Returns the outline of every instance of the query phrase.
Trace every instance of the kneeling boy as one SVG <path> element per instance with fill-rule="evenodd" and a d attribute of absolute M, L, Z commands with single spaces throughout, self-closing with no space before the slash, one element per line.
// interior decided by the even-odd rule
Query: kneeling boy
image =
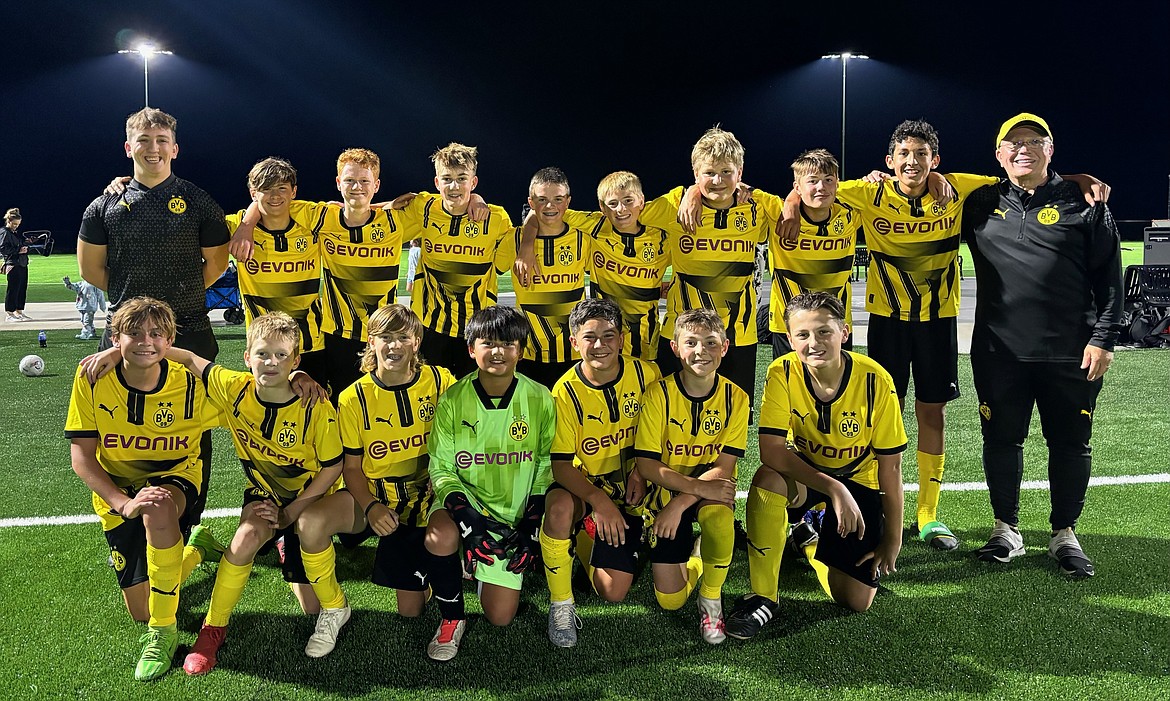
<path fill-rule="evenodd" d="M 461 379 L 440 397 L 428 445 L 434 500 L 426 535 L 426 548 L 432 555 L 430 582 L 443 619 L 426 652 L 434 660 L 450 660 L 457 654 L 466 623 L 458 552 L 481 585 L 481 602 L 487 620 L 500 627 L 511 622 L 517 610 L 523 573 L 537 563 L 540 550 L 538 532 L 544 509 L 544 494 L 551 481 L 550 453 L 556 422 L 553 399 L 546 388 L 514 371 L 531 332 L 523 312 L 513 307 L 493 306 L 478 310 L 467 323 L 466 336 L 469 352 L 479 369 Z"/>

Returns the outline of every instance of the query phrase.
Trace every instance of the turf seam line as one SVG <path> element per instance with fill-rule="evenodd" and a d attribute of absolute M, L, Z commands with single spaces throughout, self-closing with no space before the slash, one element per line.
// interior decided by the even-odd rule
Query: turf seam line
<path fill-rule="evenodd" d="M 99 522 L 98 517 L 94 514 L 43 517 L 17 517 L 0 519 L 0 528 L 43 526 L 74 525 Z M 1103 476 L 1090 478 L 1090 487 L 1147 484 L 1170 483 L 1170 472 L 1157 474 L 1122 476 Z M 956 483 L 943 483 L 941 490 L 959 492 L 986 491 L 987 487 L 985 482 L 958 482 Z M 209 519 L 239 517 L 241 508 L 221 508 L 204 511 L 203 517 Z M 1026 490 L 1048 489 L 1049 484 L 1048 480 L 1031 480 L 1022 482 L 1021 489 Z M 918 492 L 917 483 L 907 483 L 903 485 L 904 492 Z M 746 499 L 748 491 L 738 491 L 736 495 L 737 499 Z"/>

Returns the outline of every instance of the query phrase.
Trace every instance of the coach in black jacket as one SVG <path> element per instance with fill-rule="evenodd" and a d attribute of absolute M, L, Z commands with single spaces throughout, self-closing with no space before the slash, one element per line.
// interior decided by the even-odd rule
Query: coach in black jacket
<path fill-rule="evenodd" d="M 1090 442 L 1093 414 L 1102 379 L 1112 360 L 1123 304 L 1119 236 L 1113 219 L 1103 202 L 1088 207 L 1079 188 L 1048 169 L 1053 153 L 1052 134 L 1045 120 L 1025 112 L 1006 121 L 998 132 L 996 155 L 1008 178 L 974 193 L 964 207 L 964 228 L 977 272 L 977 298 L 971 357 L 983 434 L 983 463 L 996 523 L 989 542 L 977 551 L 980 559 L 1005 563 L 1024 552 L 1023 539 L 1017 527 L 1025 440 L 1033 407 L 1037 405 L 1048 446 L 1052 536 L 1048 550 L 1065 574 L 1075 578 L 1091 577 L 1095 571 L 1072 530 L 1082 511 L 1091 469 Z"/>

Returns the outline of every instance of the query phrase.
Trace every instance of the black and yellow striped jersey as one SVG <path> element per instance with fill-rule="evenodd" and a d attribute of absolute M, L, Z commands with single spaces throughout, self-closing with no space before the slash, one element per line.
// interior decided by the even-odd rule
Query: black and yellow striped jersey
<path fill-rule="evenodd" d="M 344 209 L 331 206 L 322 209 L 319 219 L 312 229 L 320 234 L 324 267 L 324 292 L 322 332 L 360 341 L 366 341 L 368 316 L 382 306 L 396 302 L 401 254 L 402 228 L 395 218 L 397 214 L 378 209 L 371 210 L 369 220 L 360 226 L 350 227 L 344 222 Z"/>
<path fill-rule="evenodd" d="M 878 489 L 877 455 L 902 453 L 907 441 L 897 395 L 891 376 L 875 361 L 863 355 L 842 351 L 845 369 L 839 390 L 832 402 L 823 402 L 816 396 L 806 370 L 794 352 L 772 361 L 768 371 L 758 433 L 783 436 L 800 459 L 819 471 L 837 478 L 847 478 L 872 489 Z"/>
<path fill-rule="evenodd" d="M 718 375 L 710 393 L 704 397 L 690 397 L 682 387 L 679 375 L 675 373 L 649 386 L 644 394 L 635 441 L 635 456 L 655 459 L 685 476 L 698 477 L 713 465 L 721 453 L 741 458 L 745 454 L 750 403 L 746 393 L 724 377 Z M 669 500 L 668 490 L 651 488 L 650 505 L 653 511 L 661 510 Z"/>
<path fill-rule="evenodd" d="M 769 256 L 772 275 L 770 302 L 770 330 L 774 333 L 788 333 L 783 317 L 788 301 L 799 294 L 818 291 L 833 294 L 842 302 L 846 311 L 845 323 L 852 324 L 850 278 L 853 269 L 856 244 L 862 232 L 861 215 L 851 207 L 840 202 L 834 202 L 828 219 L 822 222 L 813 222 L 805 216 L 802 207 L 800 232 L 796 241 L 781 240 L 773 230 L 769 236 Z"/>
<path fill-rule="evenodd" d="M 591 297 L 613 300 L 619 307 L 625 323 L 622 353 L 651 362 L 656 359 L 662 324 L 659 303 L 663 278 L 671 264 L 665 228 L 641 225 L 638 233 L 626 234 L 616 231 L 608 220 L 599 212 L 584 213 L 570 210 L 566 214 L 566 222 L 585 230 L 592 238 L 589 271 Z"/>
<path fill-rule="evenodd" d="M 554 384 L 552 395 L 556 406 L 557 426 L 551 450 L 551 459 L 568 461 L 616 503 L 624 506 L 626 482 L 634 465 L 634 443 L 643 395 L 647 387 L 660 379 L 658 368 L 654 363 L 623 355 L 618 377 L 603 385 L 593 385 L 583 376 L 580 361 Z"/>
<path fill-rule="evenodd" d="M 147 484 L 148 479 L 163 476 L 178 476 L 198 489 L 202 485 L 203 465 L 199 458 L 202 433 L 218 424 L 217 415 L 199 379 L 180 364 L 164 359 L 160 364 L 160 377 L 155 390 L 143 391 L 128 386 L 122 374 L 121 365 L 91 384 L 80 366 L 75 374 L 64 434 L 66 438 L 97 438 L 97 460 L 117 487 L 132 495 Z M 92 499 L 95 512 L 102 520 L 104 530 L 110 530 L 122 521 L 95 492 Z"/>
<path fill-rule="evenodd" d="M 322 312 L 320 293 L 322 270 L 320 236 L 312 230 L 325 205 L 302 201 L 293 201 L 290 205 L 290 224 L 283 231 L 269 231 L 259 224 L 253 229 L 254 251 L 252 257 L 238 266 L 238 280 L 246 324 L 250 325 L 255 318 L 272 311 L 283 311 L 297 321 L 301 336 L 301 353 L 318 350 L 323 347 L 321 332 Z M 234 234 L 245 214 L 245 209 L 225 217 L 230 232 Z"/>
<path fill-rule="evenodd" d="M 876 185 L 859 180 L 841 182 L 836 198 L 861 213 L 869 255 L 866 291 L 866 308 L 870 313 L 910 321 L 924 321 L 957 316 L 960 296 L 958 257 L 963 202 L 975 189 L 998 181 L 992 177 L 948 173 L 947 178 L 956 192 L 957 199 L 945 205 L 935 201 L 928 192 L 919 197 L 907 197 L 900 192 L 896 180 L 888 179 Z"/>
<path fill-rule="evenodd" d="M 423 192 L 415 197 L 406 208 L 395 213 L 407 228 L 407 239 L 422 237 L 422 250 L 412 292 L 411 306 L 427 329 L 453 337 L 461 338 L 470 317 L 481 308 L 495 304 L 497 299 L 497 273 L 508 269 L 513 261 L 500 259 L 501 244 L 514 233 L 513 224 L 503 208 L 491 204 L 487 220 L 473 223 L 466 215 L 451 215 L 444 210 L 439 196 Z"/>
<path fill-rule="evenodd" d="M 757 245 L 767 243 L 768 234 L 775 227 L 775 218 L 768 212 L 779 212 L 780 203 L 777 197 L 756 189 L 750 201 L 721 211 L 704 206 L 700 223 L 694 236 L 683 232 L 677 221 L 677 210 L 685 189 L 680 187 L 646 204 L 639 219 L 645 225 L 663 228 L 668 232 L 668 248 L 673 271 L 672 283 L 667 295 L 667 308 L 662 333 L 668 337 L 673 334 L 674 320 L 684 311 L 695 308 L 714 309 L 724 322 L 729 340 L 734 346 L 754 345 L 757 341 L 756 315 L 757 292 L 753 283 Z"/>
<path fill-rule="evenodd" d="M 214 363 L 205 369 L 203 379 L 210 402 L 218 409 L 224 426 L 230 431 L 237 454 L 241 461 L 250 494 L 271 500 L 281 507 L 287 506 L 308 487 L 323 469 L 339 465 L 342 458 L 342 447 L 336 411 L 328 402 L 320 402 L 310 408 L 304 407 L 297 396 L 284 403 L 272 403 L 261 400 L 256 394 L 255 379 L 251 373 L 230 370 Z"/>
<path fill-rule="evenodd" d="M 338 401 L 342 441 L 346 455 L 360 456 L 371 494 L 398 514 L 402 522 L 414 526 L 425 526 L 432 498 L 429 482 L 427 443 L 439 396 L 456 381 L 446 368 L 424 365 L 411 382 L 395 386 L 385 386 L 370 372 L 341 392 Z"/>
<path fill-rule="evenodd" d="M 533 273 L 527 287 L 515 285 L 516 304 L 525 314 L 532 328 L 532 333 L 524 352 L 525 359 L 548 363 L 568 362 L 573 360 L 574 352 L 569 340 L 571 335 L 568 320 L 571 310 L 585 297 L 586 275 L 592 239 L 582 230 L 566 224 L 562 233 L 555 236 L 539 236 L 535 238 L 534 253 L 541 269 L 539 274 Z M 501 245 L 500 254 L 501 260 L 515 260 L 523 228 L 517 226 L 513 236 Z"/>

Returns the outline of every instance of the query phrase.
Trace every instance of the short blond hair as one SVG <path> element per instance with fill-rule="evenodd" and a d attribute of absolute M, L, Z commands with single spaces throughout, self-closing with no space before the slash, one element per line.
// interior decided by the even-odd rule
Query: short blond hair
<path fill-rule="evenodd" d="M 714 310 L 703 308 L 686 310 L 677 317 L 674 328 L 673 338 L 676 342 L 683 331 L 717 333 L 722 340 L 727 340 L 726 330 L 721 318 Z"/>
<path fill-rule="evenodd" d="M 22 218 L 19 208 L 11 208 L 5 213 L 4 218 L 6 222 L 17 220 L 21 220 Z"/>
<path fill-rule="evenodd" d="M 441 166 L 451 170 L 461 167 L 473 174 L 477 173 L 478 159 L 477 161 L 478 151 L 476 147 L 468 146 L 455 142 L 451 142 L 445 147 L 438 149 L 432 154 L 431 159 L 436 169 L 436 174 Z"/>
<path fill-rule="evenodd" d="M 292 358 L 298 357 L 300 352 L 300 328 L 296 321 L 288 314 L 278 311 L 273 311 L 255 318 L 248 327 L 246 334 L 246 351 L 251 352 L 253 345 L 258 341 L 262 340 L 277 339 L 291 344 L 293 349 Z"/>
<path fill-rule="evenodd" d="M 146 107 L 128 116 L 125 126 L 127 141 L 131 141 L 133 133 L 142 132 L 154 128 L 161 128 L 169 130 L 173 139 L 177 139 L 177 121 L 174 117 L 163 111 L 155 108 Z"/>
<path fill-rule="evenodd" d="M 692 169 L 697 170 L 703 163 L 728 162 L 740 170 L 743 166 L 745 150 L 734 134 L 723 129 L 717 124 L 706 131 L 693 147 L 691 155 Z"/>
<path fill-rule="evenodd" d="M 597 195 L 599 203 L 604 203 L 605 199 L 612 194 L 622 190 L 629 190 L 634 191 L 644 199 L 644 195 L 641 182 L 637 175 L 628 171 L 618 171 L 605 176 L 599 183 L 597 187 Z"/>
<path fill-rule="evenodd" d="M 812 149 L 802 153 L 790 164 L 795 178 L 811 175 L 824 174 L 839 178 L 839 165 L 837 160 L 827 149 Z"/>
<path fill-rule="evenodd" d="M 297 184 L 297 172 L 290 162 L 282 158 L 276 157 L 268 157 L 256 163 L 249 172 L 247 178 L 247 186 L 250 191 L 265 191 L 286 183 L 295 188 Z"/>
<path fill-rule="evenodd" d="M 339 156 L 337 160 L 337 174 L 340 175 L 343 169 L 346 164 L 353 164 L 356 166 L 370 169 L 375 179 L 380 179 L 380 160 L 377 154 L 368 149 L 360 148 L 350 148 L 343 151 Z"/>
<path fill-rule="evenodd" d="M 109 323 L 111 335 L 128 334 L 135 329 L 141 328 L 149 322 L 153 322 L 173 343 L 177 333 L 177 323 L 173 310 L 165 302 L 149 297 L 142 296 L 132 298 L 122 303 L 112 316 Z"/>
<path fill-rule="evenodd" d="M 383 334 L 405 331 L 421 341 L 424 330 L 423 324 L 419 318 L 409 307 L 399 304 L 390 304 L 381 307 L 370 315 L 367 323 L 368 335 L 367 344 L 361 356 L 360 368 L 364 372 L 373 372 L 377 367 L 377 359 L 372 343 L 368 340 Z M 424 363 L 422 356 L 416 352 L 413 370 L 418 371 Z"/>

